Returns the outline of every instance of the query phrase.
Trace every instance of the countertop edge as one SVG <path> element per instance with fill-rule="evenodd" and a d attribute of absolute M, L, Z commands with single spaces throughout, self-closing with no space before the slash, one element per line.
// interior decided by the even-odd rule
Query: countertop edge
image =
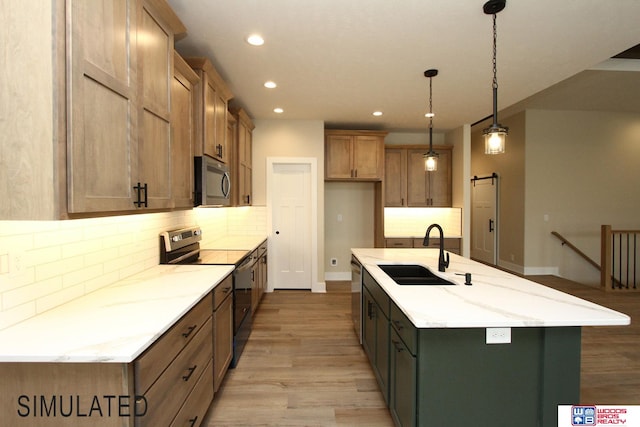
<path fill-rule="evenodd" d="M 385 282 L 392 280 L 376 266 L 381 263 L 404 263 L 415 262 L 419 258 L 419 263 L 429 267 L 433 272 L 437 271 L 437 249 L 422 248 L 418 249 L 406 249 L 388 248 L 382 249 L 360 248 L 352 248 L 351 252 L 364 268 L 375 265 L 377 271 L 367 270 L 389 297 L 417 328 L 421 329 L 440 328 L 463 328 L 526 327 L 571 327 L 594 326 L 625 326 L 630 324 L 630 317 L 627 315 L 537 283 L 459 256 L 451 253 L 452 261 L 461 261 L 485 273 L 492 272 L 503 281 L 507 279 L 552 291 L 557 295 L 562 295 L 572 302 L 584 302 L 588 309 L 595 309 L 612 315 L 608 318 L 590 319 L 583 316 L 569 320 L 551 319 L 547 320 L 520 318 L 507 318 L 496 316 L 496 320 L 490 321 L 441 319 L 416 319 L 420 314 L 406 308 L 407 299 L 406 295 L 399 298 L 398 285 L 393 284 L 394 289 L 390 289 L 390 284 Z M 385 251 L 398 251 L 389 253 L 400 254 L 404 253 L 408 256 L 403 261 L 396 259 L 392 260 L 386 259 L 383 255 Z M 378 254 L 375 256 L 362 254 L 363 251 Z M 423 289 L 422 294 L 426 294 L 427 289 Z M 464 280 L 459 278 L 460 286 Z M 449 276 L 448 280 L 457 280 Z M 415 304 L 416 300 L 408 300 Z"/>

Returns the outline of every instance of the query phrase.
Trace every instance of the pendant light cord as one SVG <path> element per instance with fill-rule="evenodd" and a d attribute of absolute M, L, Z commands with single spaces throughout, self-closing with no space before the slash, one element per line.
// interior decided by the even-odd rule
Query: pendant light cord
<path fill-rule="evenodd" d="M 495 13 L 493 16 L 493 83 L 492 87 L 496 89 L 498 88 L 497 75 L 497 26 L 496 22 L 497 20 L 497 16 Z"/>
<path fill-rule="evenodd" d="M 432 77 L 429 77 L 429 153 L 432 153 L 432 125 L 433 121 L 432 100 Z"/>

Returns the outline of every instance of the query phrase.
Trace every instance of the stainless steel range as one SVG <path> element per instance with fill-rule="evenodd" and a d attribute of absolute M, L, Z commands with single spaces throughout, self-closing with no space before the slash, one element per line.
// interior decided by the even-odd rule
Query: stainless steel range
<path fill-rule="evenodd" d="M 218 265 L 223 264 L 236 266 L 233 272 L 233 288 L 234 343 L 233 358 L 230 366 L 234 368 L 237 364 L 251 331 L 252 319 L 251 306 L 252 288 L 252 270 L 257 258 L 248 250 L 200 249 L 200 242 L 203 234 L 199 227 L 188 227 L 164 232 L 160 234 L 160 264 L 185 264 Z"/>

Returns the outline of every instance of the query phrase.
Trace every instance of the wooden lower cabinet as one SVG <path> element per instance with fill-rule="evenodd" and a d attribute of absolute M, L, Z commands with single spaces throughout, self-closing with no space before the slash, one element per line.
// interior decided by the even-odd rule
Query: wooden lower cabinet
<path fill-rule="evenodd" d="M 214 304 L 213 319 L 214 328 L 213 335 L 213 378 L 214 384 L 213 391 L 217 392 L 230 365 L 233 354 L 233 314 L 232 303 L 233 299 L 232 292 L 232 276 L 230 275 L 214 289 L 213 304 Z"/>
<path fill-rule="evenodd" d="M 214 376 L 218 386 L 229 364 L 232 347 L 231 275 L 214 289 L 214 295 L 229 285 L 225 297 L 214 312 L 214 297 L 210 294 L 202 299 L 132 363 L 112 363 L 107 361 L 99 363 L 0 363 L 0 412 L 3 425 L 30 427 L 68 426 L 73 427 L 144 427 L 173 426 L 196 427 L 200 425 L 213 399 L 214 393 Z M 219 369 L 215 377 L 214 368 Z"/>
<path fill-rule="evenodd" d="M 385 247 L 390 248 L 424 248 L 423 244 L 424 238 L 385 238 Z M 460 255 L 461 253 L 461 238 L 444 238 L 444 250 Z M 438 239 L 432 238 L 427 248 L 438 248 L 439 244 Z"/>

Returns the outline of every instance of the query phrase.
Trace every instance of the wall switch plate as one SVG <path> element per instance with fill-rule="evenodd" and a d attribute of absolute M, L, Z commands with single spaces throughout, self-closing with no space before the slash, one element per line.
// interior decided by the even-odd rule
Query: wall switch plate
<path fill-rule="evenodd" d="M 506 344 L 511 343 L 511 328 L 486 328 L 486 344 Z"/>

